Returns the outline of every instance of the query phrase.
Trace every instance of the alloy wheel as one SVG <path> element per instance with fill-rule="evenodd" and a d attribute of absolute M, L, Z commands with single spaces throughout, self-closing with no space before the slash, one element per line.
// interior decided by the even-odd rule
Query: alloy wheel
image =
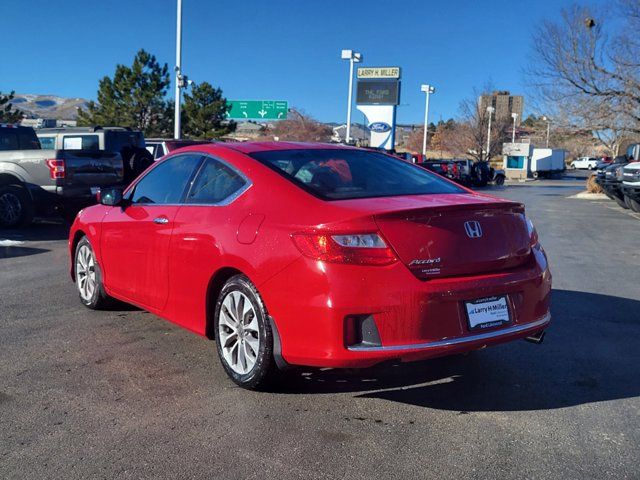
<path fill-rule="evenodd" d="M 12 225 L 16 223 L 20 217 L 22 212 L 22 205 L 19 198 L 14 193 L 6 192 L 0 196 L 0 222 L 4 223 L 8 225 Z"/>
<path fill-rule="evenodd" d="M 242 375 L 246 374 L 252 370 L 256 363 L 258 356 L 260 344 L 260 333 L 254 305 L 246 295 L 237 289 L 228 293 L 222 302 L 218 327 L 220 345 L 223 357 L 228 366 L 235 372 Z"/>
<path fill-rule="evenodd" d="M 80 296 L 84 301 L 89 302 L 92 300 L 96 287 L 96 280 L 95 261 L 93 253 L 87 245 L 82 245 L 79 249 L 76 258 L 76 283 Z"/>

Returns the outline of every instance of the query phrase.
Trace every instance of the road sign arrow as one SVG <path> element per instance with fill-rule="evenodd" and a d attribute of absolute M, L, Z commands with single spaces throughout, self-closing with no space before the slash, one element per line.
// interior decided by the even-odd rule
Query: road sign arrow
<path fill-rule="evenodd" d="M 245 118 L 248 118 L 248 115 L 246 111 L 243 111 L 242 113 Z"/>
<path fill-rule="evenodd" d="M 283 112 L 279 112 L 277 117 L 278 117 L 279 120 L 282 116 L 283 114 Z"/>
<path fill-rule="evenodd" d="M 268 112 L 265 110 L 263 109 L 257 112 L 263 119 L 264 117 Z"/>

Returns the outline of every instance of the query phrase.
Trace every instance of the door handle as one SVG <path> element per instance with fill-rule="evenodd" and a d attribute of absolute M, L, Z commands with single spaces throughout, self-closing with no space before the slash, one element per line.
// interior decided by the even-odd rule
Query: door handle
<path fill-rule="evenodd" d="M 157 224 L 166 224 L 169 222 L 168 218 L 164 217 L 158 217 L 154 219 L 153 222 Z"/>

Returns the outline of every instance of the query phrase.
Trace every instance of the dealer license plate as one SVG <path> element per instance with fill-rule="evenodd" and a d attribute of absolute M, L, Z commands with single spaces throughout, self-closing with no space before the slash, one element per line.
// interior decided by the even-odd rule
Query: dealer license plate
<path fill-rule="evenodd" d="M 470 329 L 482 329 L 494 327 L 510 322 L 510 315 L 506 296 L 495 296 L 493 297 L 483 298 L 465 302 L 465 305 Z"/>

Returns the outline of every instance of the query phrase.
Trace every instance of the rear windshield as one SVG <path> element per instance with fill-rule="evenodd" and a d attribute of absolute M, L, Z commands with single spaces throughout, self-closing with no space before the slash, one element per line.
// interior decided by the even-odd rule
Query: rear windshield
<path fill-rule="evenodd" d="M 460 193 L 464 190 L 421 168 L 384 154 L 371 151 L 344 149 L 308 149 L 306 150 L 282 150 L 254 152 L 250 156 L 273 169 L 312 194 L 327 200 L 351 199 L 405 195 Z"/>

